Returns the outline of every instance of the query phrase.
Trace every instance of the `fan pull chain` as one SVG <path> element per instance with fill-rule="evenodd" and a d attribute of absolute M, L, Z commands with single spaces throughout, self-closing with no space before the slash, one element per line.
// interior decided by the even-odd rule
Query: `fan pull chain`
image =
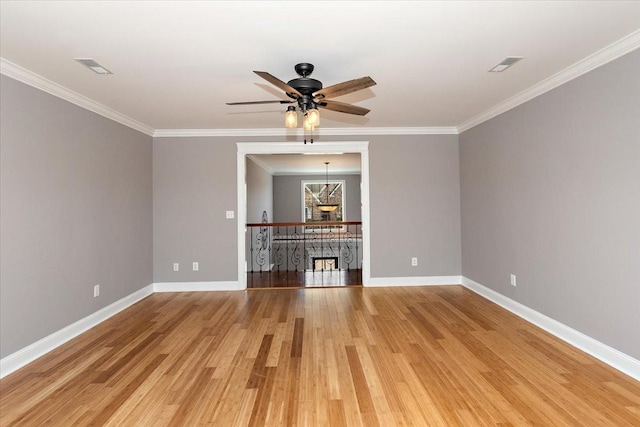
<path fill-rule="evenodd" d="M 314 140 L 313 139 L 313 131 L 310 131 L 310 144 L 313 144 Z M 304 143 L 306 146 L 307 142 L 307 132 L 305 129 L 304 134 Z"/>

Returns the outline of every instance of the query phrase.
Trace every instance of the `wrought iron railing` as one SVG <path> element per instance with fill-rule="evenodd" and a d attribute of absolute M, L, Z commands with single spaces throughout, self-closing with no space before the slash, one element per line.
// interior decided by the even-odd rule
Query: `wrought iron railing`
<path fill-rule="evenodd" d="M 332 270 L 360 270 L 362 266 L 362 243 L 361 222 L 311 222 L 301 223 L 291 222 L 287 223 L 247 223 L 247 272 L 284 271 L 310 272 Z"/>

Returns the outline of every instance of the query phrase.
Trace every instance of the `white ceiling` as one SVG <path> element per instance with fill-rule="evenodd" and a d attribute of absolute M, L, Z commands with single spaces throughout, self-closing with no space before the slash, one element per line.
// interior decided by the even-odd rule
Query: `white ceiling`
<path fill-rule="evenodd" d="M 312 62 L 316 68 L 313 76 L 327 85 L 369 75 L 379 84 L 368 89 L 336 99 L 372 109 L 365 118 L 323 110 L 321 128 L 457 127 L 534 86 L 630 34 L 637 45 L 640 26 L 640 2 L 624 1 L 370 2 L 263 1 L 259 2 L 115 1 L 1 1 L 0 6 L 0 52 L 5 70 L 8 65 L 21 67 L 154 130 L 163 129 L 283 129 L 284 105 L 228 106 L 224 102 L 276 99 L 282 94 L 251 71 L 266 71 L 285 81 L 296 77 L 293 67 L 298 62 Z M 110 76 L 98 76 L 73 60 L 91 57 L 115 73 Z M 486 72 L 509 55 L 525 58 L 503 74 Z"/>

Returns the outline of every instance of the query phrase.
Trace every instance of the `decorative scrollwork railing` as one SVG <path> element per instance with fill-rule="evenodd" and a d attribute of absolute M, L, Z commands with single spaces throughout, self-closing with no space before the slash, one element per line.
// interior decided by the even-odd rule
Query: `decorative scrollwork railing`
<path fill-rule="evenodd" d="M 344 270 L 358 270 L 362 268 L 362 243 L 361 222 L 301 222 L 273 223 L 264 222 L 260 223 L 247 223 L 247 230 L 249 246 L 247 250 L 247 272 L 270 271 L 289 271 Z"/>

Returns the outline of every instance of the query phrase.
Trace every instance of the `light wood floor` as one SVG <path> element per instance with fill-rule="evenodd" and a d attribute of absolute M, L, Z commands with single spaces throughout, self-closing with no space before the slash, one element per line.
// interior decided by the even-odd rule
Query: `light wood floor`
<path fill-rule="evenodd" d="M 640 426 L 640 384 L 534 327 L 462 287 L 370 288 L 352 287 L 321 289 L 155 294 L 1 381 L 0 426 L 82 425 L 180 426 L 283 425 L 443 426 L 534 425 Z"/>

